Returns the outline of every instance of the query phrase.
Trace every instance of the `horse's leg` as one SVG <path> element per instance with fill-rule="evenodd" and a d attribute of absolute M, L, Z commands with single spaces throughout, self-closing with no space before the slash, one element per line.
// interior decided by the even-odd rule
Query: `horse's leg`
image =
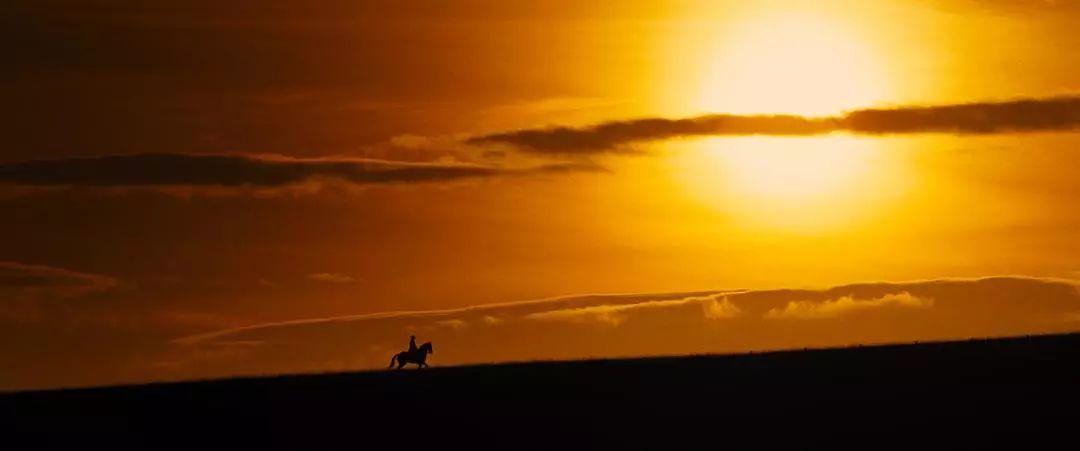
<path fill-rule="evenodd" d="M 405 360 L 407 359 L 400 359 L 399 357 L 398 361 L 398 365 L 397 369 L 402 369 L 408 362 Z"/>

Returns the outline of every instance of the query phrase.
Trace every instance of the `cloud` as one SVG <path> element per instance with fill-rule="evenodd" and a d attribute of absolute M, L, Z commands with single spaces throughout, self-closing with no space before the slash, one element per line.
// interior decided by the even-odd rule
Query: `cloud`
<path fill-rule="evenodd" d="M 724 319 L 737 317 L 742 314 L 742 310 L 736 306 L 725 296 L 718 300 L 716 296 L 702 299 L 702 305 L 705 317 L 709 319 Z"/>
<path fill-rule="evenodd" d="M 1063 19 L 1068 20 L 1075 17 L 1075 13 L 1080 12 L 1080 6 L 1068 0 L 951 0 L 953 1 L 934 2 L 933 7 L 955 13 L 970 13 L 973 9 L 996 14 L 1010 14 L 1023 17 L 1038 14 L 1052 13 Z"/>
<path fill-rule="evenodd" d="M 675 300 L 653 301 L 646 301 L 632 304 L 612 305 L 600 305 L 568 309 L 553 310 L 534 313 L 525 316 L 525 319 L 548 321 L 552 320 L 582 323 L 596 323 L 617 326 L 629 319 L 632 313 L 644 313 L 650 310 L 670 309 L 690 305 L 700 304 L 703 317 L 709 319 L 720 319 L 733 318 L 741 314 L 741 310 L 729 301 L 727 297 L 717 300 L 720 294 L 707 296 L 693 296 Z"/>
<path fill-rule="evenodd" d="M 564 321 L 582 323 L 597 323 L 617 326 L 627 319 L 625 311 L 635 306 L 596 306 L 573 309 L 555 310 L 530 314 L 524 318 L 529 319 L 543 321 Z"/>
<path fill-rule="evenodd" d="M 323 180 L 339 181 L 357 185 L 439 182 L 488 177 L 599 170 L 597 166 L 586 163 L 560 163 L 521 168 L 508 168 L 452 162 L 408 162 L 354 158 L 297 158 L 277 156 L 163 153 L 151 154 L 118 155 L 0 163 L 0 185 L 29 186 L 133 187 L 241 187 L 272 188 Z"/>
<path fill-rule="evenodd" d="M 548 154 L 584 154 L 633 151 L 628 145 L 641 142 L 688 137 L 738 135 L 811 135 L 839 132 L 876 135 L 881 134 L 935 133 L 980 134 L 1072 130 L 1080 128 L 1080 96 L 1064 96 L 1047 98 L 932 106 L 907 106 L 892 108 L 856 110 L 836 117 L 814 118 L 787 115 L 749 116 L 718 114 L 680 119 L 653 118 L 608 122 L 580 128 L 560 127 L 526 129 L 482 135 L 466 139 L 466 143 L 477 145 L 507 145 L 525 152 Z"/>
<path fill-rule="evenodd" d="M 314 273 L 307 275 L 308 279 L 315 281 L 340 284 L 346 284 L 354 282 L 356 279 L 350 276 L 336 273 Z"/>
<path fill-rule="evenodd" d="M 798 116 L 758 116 L 709 115 L 692 118 L 680 119 L 651 118 L 603 123 L 598 125 L 582 128 L 558 127 L 512 131 L 479 136 L 468 139 L 467 143 L 476 145 L 485 144 L 506 144 L 530 152 L 563 154 L 590 153 L 597 151 L 624 150 L 619 147 L 629 143 L 682 137 L 716 135 L 804 135 L 826 133 L 835 129 L 832 121 L 803 118 Z"/>
<path fill-rule="evenodd" d="M 839 120 L 839 128 L 856 133 L 880 134 L 889 133 L 922 133 L 931 132 L 980 134 L 1039 131 L 1071 130 L 1080 127 L 1080 97 L 1059 97 L 1042 99 L 1028 99 L 996 103 L 981 103 L 920 107 L 905 107 L 890 109 L 867 109 L 850 112 Z"/>
<path fill-rule="evenodd" d="M 35 265 L 6 261 L 0 261 L 0 291 L 5 292 L 15 292 L 45 294 L 61 297 L 70 297 L 82 295 L 93 292 L 106 291 L 114 288 L 119 284 L 116 279 L 106 276 L 41 265 Z"/>
<path fill-rule="evenodd" d="M 438 321 L 435 323 L 440 326 L 447 327 L 453 329 L 461 329 L 466 327 L 469 325 L 466 321 L 458 319 L 451 319 Z"/>
<path fill-rule="evenodd" d="M 764 317 L 774 319 L 816 319 L 835 318 L 844 314 L 873 309 L 888 307 L 900 307 L 922 309 L 933 307 L 933 299 L 925 299 L 914 296 L 907 292 L 900 292 L 872 299 L 857 299 L 850 296 L 846 296 L 835 299 L 818 302 L 812 301 L 795 301 L 788 303 L 783 309 L 775 308 L 768 311 Z"/>

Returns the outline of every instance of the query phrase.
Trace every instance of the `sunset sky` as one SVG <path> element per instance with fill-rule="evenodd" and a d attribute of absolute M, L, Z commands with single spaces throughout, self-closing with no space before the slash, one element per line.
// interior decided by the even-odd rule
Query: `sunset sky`
<path fill-rule="evenodd" d="M 0 48 L 4 53 L 0 113 L 0 390 L 92 385 L 287 372 L 382 368 L 412 335 L 435 344 L 434 365 L 516 360 L 720 352 L 1080 330 L 1080 3 L 1061 0 L 584 1 L 550 0 L 283 1 L 279 0 L 33 0 L 0 5 Z"/>

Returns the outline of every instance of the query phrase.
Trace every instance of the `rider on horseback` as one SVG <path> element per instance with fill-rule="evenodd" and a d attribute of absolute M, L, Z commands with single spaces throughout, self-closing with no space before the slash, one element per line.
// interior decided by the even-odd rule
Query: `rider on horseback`
<path fill-rule="evenodd" d="M 400 352 L 393 356 L 390 363 L 390 367 L 397 365 L 399 369 L 403 367 L 408 363 L 415 363 L 420 369 L 429 365 L 426 363 L 427 355 L 433 353 L 433 348 L 430 342 L 427 342 L 418 347 L 415 342 L 415 336 L 410 336 L 409 350 Z"/>

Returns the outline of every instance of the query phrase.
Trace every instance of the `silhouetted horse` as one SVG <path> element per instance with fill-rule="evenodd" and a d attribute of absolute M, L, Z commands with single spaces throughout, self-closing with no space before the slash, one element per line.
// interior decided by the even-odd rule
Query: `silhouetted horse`
<path fill-rule="evenodd" d="M 427 354 L 433 353 L 433 348 L 431 342 L 426 342 L 419 347 L 415 352 L 404 351 L 399 353 L 392 357 L 389 368 L 393 368 L 396 361 L 397 369 L 402 369 L 407 363 L 414 363 L 418 365 L 418 368 L 429 366 L 426 362 Z"/>

